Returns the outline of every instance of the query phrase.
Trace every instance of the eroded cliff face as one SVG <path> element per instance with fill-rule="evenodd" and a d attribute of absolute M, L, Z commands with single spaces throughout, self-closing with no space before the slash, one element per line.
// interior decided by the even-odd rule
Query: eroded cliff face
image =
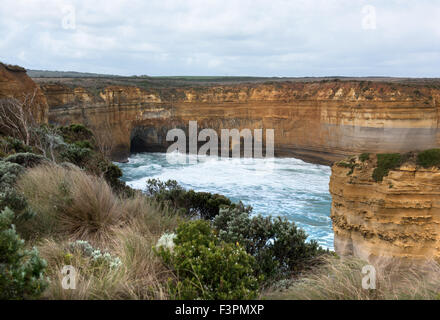
<path fill-rule="evenodd" d="M 329 164 L 348 155 L 366 152 L 400 152 L 432 148 L 440 145 L 438 103 L 440 96 L 440 90 L 434 87 L 402 85 L 362 81 L 281 82 L 273 84 L 244 84 L 187 88 L 144 89 L 131 86 L 108 86 L 94 92 L 83 87 L 71 87 L 58 83 L 41 85 L 50 106 L 50 121 L 56 123 L 83 123 L 96 130 L 110 134 L 114 143 L 113 160 L 125 160 L 130 153 L 130 149 L 148 151 L 165 151 L 171 142 L 166 142 L 166 133 L 173 128 L 187 129 L 189 120 L 197 121 L 199 129 L 212 128 L 220 133 L 220 129 L 275 129 L 275 153 L 279 156 L 291 156 L 317 163 Z"/>
<path fill-rule="evenodd" d="M 33 114 L 38 122 L 44 123 L 48 121 L 48 112 L 49 108 L 45 96 L 40 89 L 30 77 L 26 73 L 25 69 L 17 66 L 11 66 L 0 63 L 0 99 L 5 99 L 14 98 L 23 101 L 23 99 L 31 100 L 32 96 L 34 101 L 29 105 Z"/>
<path fill-rule="evenodd" d="M 389 172 L 388 176 L 384 177 L 382 182 L 375 182 L 371 176 L 376 165 L 376 157 L 372 155 L 371 160 L 363 162 L 356 158 L 352 169 L 337 163 L 332 166 L 332 173 L 330 183 L 330 192 L 332 196 L 331 218 L 333 222 L 335 251 L 341 255 L 353 255 L 369 261 L 374 261 L 380 257 L 397 258 L 409 261 L 422 260 L 431 258 L 438 259 L 440 254 L 440 170 L 436 168 L 425 169 L 417 166 L 411 161 Z"/>

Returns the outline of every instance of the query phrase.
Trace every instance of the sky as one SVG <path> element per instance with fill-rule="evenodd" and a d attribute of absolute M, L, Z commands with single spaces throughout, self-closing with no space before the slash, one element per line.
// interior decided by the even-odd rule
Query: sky
<path fill-rule="evenodd" d="M 23 66 L 29 69 L 90 72 L 107 74 L 165 76 L 180 75 L 209 76 L 278 76 L 283 77 L 326 76 L 367 76 L 440 77 L 440 0 L 227 0 L 40 0 L 3 0 L 0 9 L 0 61 Z"/>

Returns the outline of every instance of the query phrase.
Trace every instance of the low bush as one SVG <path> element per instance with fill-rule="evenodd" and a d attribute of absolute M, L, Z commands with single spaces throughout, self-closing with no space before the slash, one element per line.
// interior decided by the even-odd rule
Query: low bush
<path fill-rule="evenodd" d="M 14 224 L 18 227 L 19 231 L 21 231 L 21 224 L 26 221 L 34 217 L 36 213 L 30 208 L 26 199 L 23 195 L 14 188 L 8 187 L 0 190 L 0 211 L 7 207 L 11 209 L 15 214 L 14 220 Z"/>
<path fill-rule="evenodd" d="M 417 164 L 425 168 L 433 167 L 436 166 L 440 166 L 440 149 L 429 149 L 431 150 L 426 150 L 422 152 L 420 152 L 417 156 Z"/>
<path fill-rule="evenodd" d="M 186 190 L 182 187 L 174 180 L 169 180 L 165 182 L 162 182 L 155 179 L 149 179 L 147 182 L 147 194 L 160 203 L 166 203 L 179 210 L 184 214 L 193 216 L 196 215 L 204 219 L 213 219 L 219 212 L 220 206 L 235 206 L 226 196 L 204 192 L 196 192 L 193 190 Z M 250 211 L 250 206 L 246 208 Z"/>
<path fill-rule="evenodd" d="M 0 161 L 0 211 L 8 207 L 15 213 L 15 217 L 13 222 L 16 224 L 29 219 L 33 217 L 34 213 L 28 205 L 27 201 L 22 193 L 18 192 L 15 188 L 15 184 L 17 180 L 19 175 L 24 171 L 23 167 L 17 164 L 9 162 Z"/>
<path fill-rule="evenodd" d="M 43 162 L 48 161 L 45 157 L 32 153 L 16 153 L 4 158 L 4 161 L 9 162 L 15 163 L 27 168 L 36 166 L 43 163 Z"/>
<path fill-rule="evenodd" d="M 15 215 L 8 207 L 0 212 L 0 300 L 11 299 L 19 299 L 36 298 L 44 291 L 48 284 L 44 276 L 45 270 L 47 265 L 45 260 L 41 259 L 36 249 L 30 250 L 25 249 L 25 242 L 18 236 L 12 223 Z"/>
<path fill-rule="evenodd" d="M 370 153 L 363 153 L 359 156 L 359 160 L 363 162 L 367 161 L 367 159 L 368 161 L 370 157 Z"/>
<path fill-rule="evenodd" d="M 172 250 L 163 246 L 157 247 L 157 252 L 168 266 L 175 272 L 177 278 L 170 286 L 172 297 L 180 299 L 252 299 L 257 297 L 259 280 L 255 277 L 252 267 L 255 263 L 254 258 L 245 251 L 239 244 L 225 243 L 216 237 L 208 222 L 203 220 L 186 222 L 178 227 L 174 241 L 174 246 Z"/>
<path fill-rule="evenodd" d="M 214 228 L 218 231 L 218 235 L 221 240 L 231 243 L 238 243 L 244 247 L 248 253 L 255 257 L 256 261 L 255 267 L 257 274 L 263 274 L 267 280 L 272 280 L 296 274 L 312 266 L 316 257 L 326 252 L 313 240 L 306 243 L 307 235 L 303 230 L 296 227 L 294 223 L 281 218 L 264 217 L 260 215 L 251 217 L 249 212 L 243 209 L 243 207 L 238 206 L 234 208 L 228 207 L 223 207 L 220 211 L 219 215 L 214 219 L 213 224 Z"/>
<path fill-rule="evenodd" d="M 393 154 L 377 154 L 377 166 L 374 170 L 372 175 L 373 179 L 377 182 L 383 181 L 383 177 L 387 176 L 390 170 L 394 169 L 398 167 L 402 164 L 402 158 L 401 154 L 397 153 Z"/>
<path fill-rule="evenodd" d="M 68 144 L 66 148 L 60 153 L 61 157 L 64 161 L 67 161 L 72 163 L 80 167 L 85 165 L 86 160 L 88 160 L 92 154 L 92 150 L 88 148 L 83 148 L 78 146 L 74 144 Z"/>
<path fill-rule="evenodd" d="M 80 124 L 70 124 L 72 125 L 59 127 L 60 132 L 65 142 L 72 144 L 72 143 L 89 140 L 89 141 L 92 139 L 93 135 L 92 131 L 85 127 L 84 125 Z"/>
<path fill-rule="evenodd" d="M 115 164 L 108 160 L 104 158 L 99 154 L 95 154 L 95 161 L 96 165 L 94 167 L 97 169 L 91 169 L 91 165 L 88 166 L 92 171 L 96 171 L 95 175 L 102 175 L 116 193 L 120 194 L 126 197 L 132 197 L 135 193 L 135 191 L 120 180 L 123 174 L 121 169 Z"/>
<path fill-rule="evenodd" d="M 87 140 L 81 140 L 83 141 L 79 141 L 72 143 L 75 145 L 79 147 L 79 148 L 83 148 L 92 149 L 94 148 L 91 142 Z"/>
<path fill-rule="evenodd" d="M 1 148 L 5 155 L 16 153 L 25 152 L 32 152 L 32 148 L 28 146 L 21 140 L 13 137 L 8 136 L 0 138 L 0 142 Z"/>
<path fill-rule="evenodd" d="M 0 160 L 0 190 L 4 188 L 11 187 L 14 185 L 18 177 L 24 170 L 24 168 L 18 164 L 9 162 L 3 161 Z"/>
<path fill-rule="evenodd" d="M 357 160 L 353 157 L 349 159 L 348 162 L 344 161 L 339 161 L 337 164 L 339 167 L 348 168 L 350 169 L 347 174 L 347 175 L 351 175 L 354 171 L 354 170 L 357 166 L 356 161 Z"/>

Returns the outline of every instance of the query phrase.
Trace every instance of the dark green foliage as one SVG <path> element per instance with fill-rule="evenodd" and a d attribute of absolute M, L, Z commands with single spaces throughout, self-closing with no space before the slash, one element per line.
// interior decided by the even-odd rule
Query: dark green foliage
<path fill-rule="evenodd" d="M 8 187 L 0 189 L 0 211 L 7 207 L 13 210 L 15 213 L 14 223 L 19 223 L 30 219 L 35 216 L 35 212 L 29 207 L 27 201 L 24 196 L 15 189 L 11 187 Z"/>
<path fill-rule="evenodd" d="M 347 175 L 351 175 L 354 171 L 355 168 L 357 167 L 356 160 L 355 158 L 351 158 L 350 160 L 349 158 L 349 162 L 343 161 L 338 162 L 337 165 L 340 167 L 348 168 L 350 169 L 347 174 Z"/>
<path fill-rule="evenodd" d="M 74 142 L 74 146 L 75 145 L 81 148 L 85 148 L 92 149 L 94 148 L 91 142 L 87 140 L 81 140 L 83 141 L 78 141 Z"/>
<path fill-rule="evenodd" d="M 393 154 L 377 154 L 377 166 L 374 170 L 372 176 L 373 178 L 376 182 L 383 181 L 383 177 L 388 175 L 389 171 L 398 167 L 402 164 L 402 158 L 401 154 L 397 153 Z"/>
<path fill-rule="evenodd" d="M 17 299 L 36 298 L 44 291 L 48 284 L 44 276 L 45 271 L 47 264 L 45 260 L 41 259 L 36 249 L 30 250 L 25 249 L 25 245 L 16 232 L 12 222 L 14 218 L 14 214 L 8 207 L 0 212 L 0 300 L 13 299 Z"/>
<path fill-rule="evenodd" d="M 19 174 L 20 174 L 24 171 L 23 167 L 15 163 L 0 161 L 0 190 L 6 187 L 10 187 L 14 185 Z"/>
<path fill-rule="evenodd" d="M 223 300 L 236 299 L 253 299 L 257 297 L 259 280 L 254 276 L 252 267 L 255 263 L 254 258 L 250 255 L 238 244 L 226 243 L 217 238 L 207 221 L 197 220 L 181 224 L 178 228 L 173 249 L 161 247 L 156 249 L 157 254 L 161 256 L 166 264 L 173 270 L 177 278 L 174 283 L 170 283 L 170 292 L 175 299 L 219 299 Z"/>
<path fill-rule="evenodd" d="M 288 276 L 293 273 L 298 273 L 311 265 L 314 259 L 320 254 L 326 252 L 314 241 L 306 242 L 307 236 L 303 230 L 296 227 L 294 223 L 281 218 L 264 217 L 260 215 L 251 217 L 249 212 L 245 210 L 242 207 L 238 206 L 234 208 L 226 207 L 222 207 L 218 216 L 214 219 L 213 224 L 214 228 L 218 231 L 220 239 L 231 243 L 238 243 L 244 247 L 246 251 L 255 257 L 257 263 L 255 267 L 257 274 L 263 274 L 267 280 Z"/>
<path fill-rule="evenodd" d="M 2 145 L 2 149 L 8 154 L 22 152 L 31 152 L 32 148 L 28 146 L 21 140 L 13 137 L 8 136 L 6 137 L 1 139 L 0 144 Z"/>
<path fill-rule="evenodd" d="M 84 125 L 80 124 L 72 124 L 69 126 L 64 126 L 59 128 L 59 129 L 64 140 L 68 143 L 73 143 L 92 139 L 93 135 L 92 131 L 85 127 Z"/>
<path fill-rule="evenodd" d="M 116 165 L 109 161 L 101 161 L 99 164 L 100 169 L 104 176 L 107 181 L 112 185 L 116 185 L 120 182 L 122 182 L 118 179 L 121 178 L 123 174 L 121 169 Z"/>
<path fill-rule="evenodd" d="M 235 206 L 226 196 L 204 192 L 196 192 L 193 190 L 186 190 L 179 185 L 176 180 L 169 180 L 165 182 L 162 182 L 155 179 L 149 179 L 147 182 L 147 194 L 152 197 L 160 203 L 166 203 L 188 215 L 198 215 L 204 219 L 213 219 L 219 212 L 219 208 L 224 205 L 229 206 Z M 249 206 L 247 210 L 251 210 Z"/>
<path fill-rule="evenodd" d="M 440 166 L 440 149 L 431 149 L 419 153 L 417 156 L 417 164 L 425 168 L 427 168 L 435 166 Z"/>
<path fill-rule="evenodd" d="M 108 160 L 104 158 L 96 157 L 101 159 L 96 161 L 98 161 L 98 166 L 100 174 L 102 174 L 114 191 L 127 197 L 130 197 L 134 195 L 135 191 L 120 180 L 123 174 L 121 169 L 115 164 Z"/>
<path fill-rule="evenodd" d="M 43 156 L 32 153 L 16 153 L 5 158 L 4 161 L 9 162 L 15 163 L 27 168 L 36 166 L 48 160 Z"/>
<path fill-rule="evenodd" d="M 78 146 L 73 144 L 69 144 L 64 151 L 61 152 L 61 158 L 65 161 L 71 162 L 72 163 L 80 167 L 84 165 L 87 159 L 88 160 L 89 159 L 92 153 L 92 149 L 78 147 Z"/>
<path fill-rule="evenodd" d="M 0 161 L 0 211 L 8 207 L 13 210 L 16 214 L 14 222 L 23 221 L 29 219 L 34 216 L 34 212 L 30 209 L 26 200 L 22 194 L 17 191 L 14 187 L 17 179 L 19 175 L 24 171 L 23 167 L 15 163 L 10 162 Z"/>
<path fill-rule="evenodd" d="M 363 153 L 359 156 L 359 160 L 363 162 L 367 161 L 367 159 L 368 161 L 370 157 L 370 153 Z"/>

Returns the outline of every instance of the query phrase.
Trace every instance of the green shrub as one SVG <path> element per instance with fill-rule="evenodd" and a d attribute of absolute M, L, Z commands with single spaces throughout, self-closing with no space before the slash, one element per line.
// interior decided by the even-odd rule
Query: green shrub
<path fill-rule="evenodd" d="M 45 270 L 47 265 L 45 260 L 41 259 L 36 249 L 30 250 L 25 249 L 25 245 L 16 232 L 13 223 L 14 213 L 8 207 L 0 213 L 0 300 L 11 299 L 15 299 L 36 298 L 44 291 L 48 284 L 44 276 Z"/>
<path fill-rule="evenodd" d="M 383 181 L 383 177 L 388 175 L 389 171 L 398 167 L 402 164 L 402 158 L 401 154 L 397 153 L 393 154 L 377 154 L 377 166 L 374 170 L 372 176 L 373 178 L 376 182 Z"/>
<path fill-rule="evenodd" d="M 425 168 L 427 168 L 435 166 L 440 166 L 440 149 L 431 149 L 419 153 L 417 156 L 417 164 L 424 167 Z"/>
<path fill-rule="evenodd" d="M 81 140 L 83 141 L 78 141 L 74 142 L 74 145 L 79 146 L 77 147 L 83 148 L 94 149 L 94 148 L 91 142 L 87 140 Z"/>
<path fill-rule="evenodd" d="M 7 154 L 13 153 L 24 152 L 31 152 L 32 148 L 28 146 L 21 140 L 13 137 L 8 136 L 3 139 L 1 139 L 1 143 L 3 150 L 5 150 Z"/>
<path fill-rule="evenodd" d="M 249 212 L 238 206 L 234 208 L 228 207 L 221 208 L 219 215 L 214 219 L 213 224 L 214 228 L 218 231 L 218 235 L 221 240 L 231 243 L 238 243 L 244 247 L 248 253 L 255 257 L 257 274 L 262 274 L 269 280 L 287 276 L 293 273 L 297 273 L 310 266 L 315 257 L 325 252 L 315 241 L 306 242 L 307 235 L 303 230 L 296 227 L 294 223 L 281 218 L 264 217 L 260 215 L 251 217 Z"/>
<path fill-rule="evenodd" d="M 70 162 L 78 166 L 83 166 L 86 160 L 90 158 L 92 151 L 91 149 L 78 147 L 78 146 L 73 144 L 69 144 L 65 150 L 61 152 L 61 156 L 63 160 Z"/>
<path fill-rule="evenodd" d="M 177 230 L 177 234 L 174 240 L 174 249 L 160 247 L 156 249 L 157 253 L 176 274 L 176 280 L 170 284 L 170 292 L 174 298 L 183 299 L 253 299 L 257 297 L 259 280 L 255 277 L 252 267 L 255 263 L 254 258 L 250 255 L 239 245 L 220 241 L 215 235 L 208 222 L 203 220 L 197 220 L 181 224 Z"/>
<path fill-rule="evenodd" d="M 349 162 L 343 161 L 338 162 L 337 164 L 339 167 L 348 168 L 350 169 L 347 174 L 347 175 L 351 175 L 354 171 L 355 168 L 357 167 L 356 160 L 355 158 L 351 158 L 350 160 L 349 158 Z"/>
<path fill-rule="evenodd" d="M 166 203 L 188 215 L 197 215 L 204 219 L 213 219 L 219 212 L 219 208 L 224 205 L 229 206 L 236 206 L 226 197 L 219 194 L 213 194 L 205 192 L 196 192 L 193 190 L 186 190 L 182 187 L 174 180 L 169 180 L 164 182 L 154 179 L 149 179 L 147 182 L 147 194 L 151 196 L 160 203 Z M 251 208 L 246 206 L 247 210 L 251 210 Z"/>
<path fill-rule="evenodd" d="M 23 195 L 14 188 L 16 181 L 18 177 L 24 170 L 24 168 L 17 164 L 8 162 L 0 161 L 0 211 L 8 207 L 13 210 L 16 214 L 15 218 L 14 223 L 21 221 L 26 220 L 34 216 L 34 212 L 29 208 L 27 201 Z"/>
<path fill-rule="evenodd" d="M 85 127 L 84 125 L 80 124 L 72 124 L 69 126 L 64 126 L 59 128 L 59 129 L 64 140 L 68 143 L 72 143 L 92 139 L 93 135 L 92 131 Z"/>
<path fill-rule="evenodd" d="M 5 158 L 4 161 L 9 162 L 15 163 L 27 168 L 36 166 L 48 160 L 43 156 L 32 153 L 16 153 Z"/>
<path fill-rule="evenodd" d="M 35 216 L 35 212 L 30 208 L 26 199 L 23 194 L 19 192 L 14 188 L 10 187 L 5 187 L 7 188 L 0 189 L 0 211 L 7 207 L 15 212 L 15 216 L 14 223 L 16 224 L 21 222 L 26 221 Z"/>
<path fill-rule="evenodd" d="M 20 173 L 21 174 L 24 170 L 24 168 L 18 164 L 10 162 L 2 161 L 0 159 L 0 190 L 4 189 L 2 188 L 12 187 L 15 183 Z"/>
<path fill-rule="evenodd" d="M 368 161 L 370 157 L 370 153 L 363 153 L 359 156 L 359 160 L 363 162 L 367 161 L 367 159 Z"/>
<path fill-rule="evenodd" d="M 123 174 L 121 169 L 117 165 L 106 159 L 100 157 L 102 156 L 98 154 L 96 155 L 99 159 L 97 161 L 98 172 L 95 174 L 102 175 L 116 193 L 124 195 L 127 197 L 133 196 L 135 191 L 128 186 L 124 182 L 120 180 Z"/>

